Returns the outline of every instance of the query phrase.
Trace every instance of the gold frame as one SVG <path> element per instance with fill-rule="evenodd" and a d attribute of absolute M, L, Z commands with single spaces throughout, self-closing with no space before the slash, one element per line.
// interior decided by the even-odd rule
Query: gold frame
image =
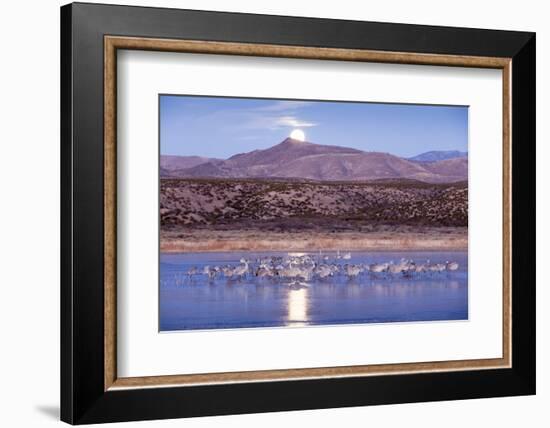
<path fill-rule="evenodd" d="M 259 44 L 105 36 L 104 41 L 104 330 L 104 391 L 113 389 L 193 385 L 316 378 L 353 377 L 374 375 L 504 368 L 511 367 L 511 182 L 511 58 L 467 56 L 411 53 Z M 116 360 L 116 148 L 116 54 L 118 49 L 159 51 L 310 59 L 469 67 L 501 69 L 503 74 L 503 324 L 503 354 L 502 358 L 391 364 L 235 372 L 122 378 L 117 377 Z"/>

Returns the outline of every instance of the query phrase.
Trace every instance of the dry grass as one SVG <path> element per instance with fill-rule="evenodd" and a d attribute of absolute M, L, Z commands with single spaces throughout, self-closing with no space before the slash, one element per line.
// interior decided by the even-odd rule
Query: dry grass
<path fill-rule="evenodd" d="M 218 231 L 214 232 L 202 230 L 190 231 L 183 233 L 170 233 L 163 232 L 161 236 L 161 252 L 198 252 L 221 251 L 297 251 L 340 250 L 466 250 L 468 245 L 467 229 L 463 228 L 448 229 L 443 232 L 435 230 L 429 230 L 405 233 L 401 232 L 382 232 L 364 233 L 346 232 L 334 233 L 312 232 L 279 233 L 254 230 L 250 231 Z"/>

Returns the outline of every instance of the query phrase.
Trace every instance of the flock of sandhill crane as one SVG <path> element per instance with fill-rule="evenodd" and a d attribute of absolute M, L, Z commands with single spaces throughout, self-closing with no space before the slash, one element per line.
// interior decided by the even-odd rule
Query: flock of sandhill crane
<path fill-rule="evenodd" d="M 448 273 L 458 270 L 459 264 L 453 260 L 445 263 L 431 263 L 429 259 L 424 263 L 417 263 L 412 260 L 403 258 L 397 262 L 374 263 L 370 264 L 361 263 L 355 264 L 340 261 L 351 259 L 351 253 L 338 254 L 332 259 L 328 256 L 319 254 L 318 256 L 307 255 L 291 256 L 269 256 L 258 258 L 253 261 L 244 258 L 240 259 L 240 264 L 234 265 L 211 266 L 207 265 L 202 268 L 192 267 L 187 271 L 187 275 L 190 279 L 201 276 L 206 277 L 211 281 L 220 278 L 238 280 L 252 277 L 288 280 L 296 280 L 327 279 L 331 277 L 342 276 L 351 279 L 364 275 L 368 275 L 374 278 L 387 278 L 399 276 L 413 278 L 422 275 L 430 275 Z"/>

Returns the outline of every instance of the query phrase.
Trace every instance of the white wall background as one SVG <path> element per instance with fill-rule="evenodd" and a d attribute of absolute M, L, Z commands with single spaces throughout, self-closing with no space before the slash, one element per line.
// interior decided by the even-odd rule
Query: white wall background
<path fill-rule="evenodd" d="M 59 389 L 59 44 L 59 6 L 64 3 L 57 0 L 28 1 L 22 2 L 4 2 L 0 8 L 1 55 L 0 78 L 0 168 L 1 197 L 0 216 L 0 286 L 3 292 L 0 301 L 0 420 L 3 427 L 40 427 L 58 425 Z M 548 194 L 550 150 L 548 120 L 549 114 L 550 30 L 545 2 L 533 0 L 513 1 L 494 1 L 464 0 L 450 4 L 434 0 L 363 2 L 354 0 L 322 1 L 269 0 L 264 2 L 240 0 L 173 0 L 119 1 L 128 4 L 349 19 L 537 31 L 537 123 L 538 179 L 537 198 L 538 262 L 540 269 L 550 254 L 546 239 L 550 238 L 548 223 L 542 220 L 550 217 L 550 199 Z M 549 299 L 550 274 L 538 269 L 538 331 L 538 396 L 326 410 L 147 422 L 140 426 L 177 427 L 220 427 L 341 426 L 373 426 L 442 427 L 497 426 L 501 428 L 523 426 L 547 426 L 549 418 L 546 407 L 550 404 L 550 316 L 544 305 Z"/>

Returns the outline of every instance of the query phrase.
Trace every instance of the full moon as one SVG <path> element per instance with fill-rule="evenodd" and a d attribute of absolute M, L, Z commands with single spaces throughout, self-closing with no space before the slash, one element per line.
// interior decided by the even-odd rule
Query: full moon
<path fill-rule="evenodd" d="M 290 137 L 292 139 L 300 141 L 305 141 L 305 134 L 302 130 L 298 129 L 295 129 L 291 132 Z"/>

